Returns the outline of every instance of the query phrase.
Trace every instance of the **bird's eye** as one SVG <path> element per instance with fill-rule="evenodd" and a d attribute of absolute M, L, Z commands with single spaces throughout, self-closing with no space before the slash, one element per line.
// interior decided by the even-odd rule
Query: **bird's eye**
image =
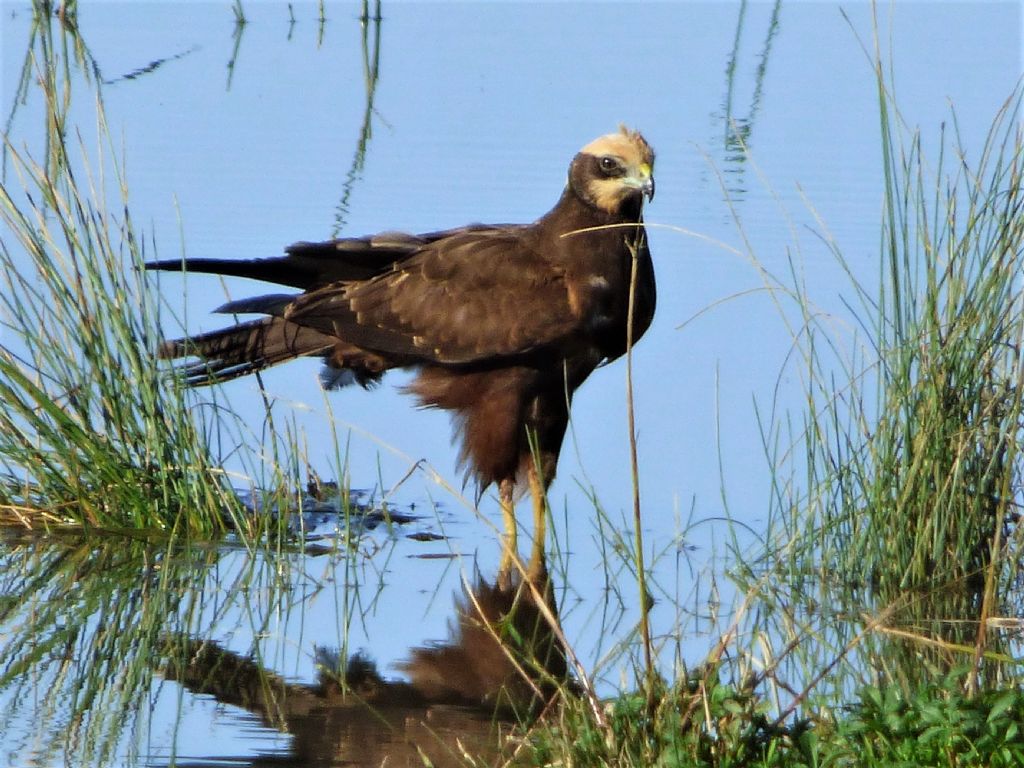
<path fill-rule="evenodd" d="M 599 164 L 602 171 L 609 175 L 615 175 L 621 172 L 621 164 L 617 159 L 611 156 L 604 156 L 600 158 Z"/>

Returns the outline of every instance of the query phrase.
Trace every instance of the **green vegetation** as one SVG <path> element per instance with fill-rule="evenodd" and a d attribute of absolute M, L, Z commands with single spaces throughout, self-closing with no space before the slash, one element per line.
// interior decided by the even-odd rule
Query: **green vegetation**
<path fill-rule="evenodd" d="M 791 477 L 778 473 L 767 553 L 735 570 L 742 588 L 757 597 L 753 630 L 797 644 L 789 658 L 794 676 L 814 681 L 814 670 L 828 670 L 828 686 L 811 686 L 807 693 L 842 697 L 852 686 L 878 677 L 908 693 L 951 668 L 967 668 L 961 684 L 968 691 L 1021 672 L 1007 653 L 1012 634 L 999 629 L 999 617 L 1021 615 L 1019 558 L 1024 540 L 1018 522 L 1024 465 L 1019 450 L 1022 422 L 1020 353 L 1024 319 L 1020 288 L 1024 270 L 1024 145 L 1018 123 L 1021 94 L 1016 92 L 1003 107 L 977 160 L 970 160 L 966 149 L 941 137 L 939 162 L 930 171 L 920 136 L 902 130 L 879 68 L 885 187 L 880 288 L 874 292 L 852 281 L 851 309 L 867 341 L 830 332 L 799 285 L 792 288 L 802 313 L 796 341 L 802 353 L 808 405 L 795 441 L 786 441 L 778 424 L 765 430 L 773 467 L 790 467 Z M 840 264 L 847 267 L 837 244 L 829 243 Z"/>
<path fill-rule="evenodd" d="M 530 759 L 536 764 L 699 767 L 703 766 L 777 768 L 857 768 L 873 766 L 1019 766 L 1024 758 L 1024 693 L 1018 690 L 990 690 L 971 697 L 958 690 L 964 671 L 934 684 L 923 685 L 907 697 L 898 688 L 867 686 L 858 691 L 859 700 L 835 713 L 835 719 L 775 721 L 770 702 L 725 684 L 708 685 L 704 679 L 689 679 L 681 690 L 666 693 L 653 717 L 648 716 L 643 696 L 625 695 L 610 706 L 608 731 L 594 728 L 584 711 L 568 710 L 556 726 L 540 731 L 532 741 Z"/>
<path fill-rule="evenodd" d="M 885 191 L 878 286 L 856 282 L 838 243 L 824 239 L 851 279 L 848 303 L 857 331 L 844 337 L 817 308 L 794 267 L 790 279 L 765 278 L 792 330 L 795 365 L 807 388 L 804 413 L 764 417 L 766 457 L 776 472 L 764 549 L 732 552 L 730 574 L 741 594 L 732 625 L 699 667 L 661 681 L 648 660 L 635 664 L 644 689 L 603 703 L 566 692 L 561 705 L 522 729 L 515 760 L 527 764 L 657 766 L 1007 766 L 1024 764 L 1024 697 L 1020 654 L 1022 531 L 1022 343 L 1024 339 L 1024 153 L 1018 90 L 996 117 L 987 144 L 972 158 L 953 132 L 941 138 L 938 158 L 926 159 L 921 136 L 902 125 L 876 53 Z M 146 245 L 130 216 L 127 187 L 104 123 L 101 91 L 95 83 L 98 144 L 94 151 L 66 122 L 74 79 L 89 80 L 93 66 L 70 17 L 40 5 L 23 87 L 37 82 L 48 109 L 45 145 L 38 157 L 6 140 L 0 212 L 8 230 L 0 246 L 2 323 L 19 347 L 0 347 L 0 518 L 9 525 L 50 530 L 48 538 L 5 539 L 0 564 L 0 691 L 19 703 L 41 688 L 51 693 L 38 709 L 55 741 L 85 744 L 76 760 L 109 763 L 146 703 L 156 666 L 176 652 L 167 638 L 204 636 L 224 613 L 206 608 L 208 583 L 225 531 L 235 530 L 250 547 L 220 598 L 240 605 L 262 587 L 269 605 L 287 590 L 292 551 L 280 546 L 286 532 L 257 515 L 245 515 L 219 465 L 242 445 L 268 446 L 269 459 L 251 449 L 253 487 L 270 488 L 282 504 L 294 496 L 301 470 L 297 436 L 277 433 L 268 407 L 268 435 L 252 436 L 219 404 L 197 419 L 188 396 L 153 363 L 161 311 L 140 270 Z M 633 560 L 644 542 L 611 527 L 603 542 L 641 579 L 650 565 Z M 638 630 L 621 648 L 621 657 L 644 657 L 651 641 Z M 54 529 L 116 532 L 116 536 L 71 539 Z M 361 165 L 371 113 L 372 88 L 356 162 Z M 254 636 L 267 629 L 269 611 L 253 621 Z M 639 592 L 664 599 L 654 583 Z"/>
<path fill-rule="evenodd" d="M 857 319 L 869 340 L 860 358 L 845 365 L 848 381 L 837 380 L 818 350 L 838 344 L 820 332 L 809 312 L 806 344 L 809 418 L 804 423 L 809 496 L 795 501 L 780 493 L 777 519 L 789 551 L 781 561 L 801 566 L 795 583 L 811 577 L 818 583 L 797 587 L 799 599 L 818 601 L 846 614 L 868 613 L 881 629 L 908 634 L 886 645 L 904 646 L 911 656 L 885 671 L 897 682 L 914 683 L 934 672 L 914 658 L 922 654 L 942 668 L 967 663 L 977 674 L 999 672 L 984 661 L 1005 644 L 999 633 L 986 630 L 989 617 L 1019 614 L 1019 596 L 1012 598 L 1022 537 L 1015 524 L 1022 482 L 1019 443 L 1022 420 L 1020 347 L 1024 325 L 1020 289 L 1024 235 L 1024 193 L 1021 189 L 1022 147 L 1018 125 L 1020 93 L 1004 106 L 978 159 L 969 162 L 966 149 L 943 140 L 937 166 L 930 172 L 918 134 L 899 142 L 893 102 L 880 81 L 883 147 L 886 188 L 880 290 L 875 293 L 853 283 Z M 952 170 L 946 170 L 946 155 L 954 155 Z M 810 528 L 813 538 L 797 535 Z"/>
<path fill-rule="evenodd" d="M 78 34 L 73 4 L 56 14 L 44 3 L 37 8 L 16 105 L 34 85 L 47 107 L 47 131 L 38 156 L 5 138 L 3 150 L 5 177 L 0 187 L 0 216 L 11 236 L 0 243 L 3 288 L 0 292 L 0 328 L 18 343 L 0 349 L 0 507 L 0 521 L 32 528 L 57 525 L 168 536 L 216 536 L 230 529 L 248 538 L 260 536 L 271 521 L 244 514 L 220 463 L 245 444 L 288 459 L 267 461 L 254 450 L 242 451 L 253 485 L 283 507 L 293 506 L 297 495 L 300 453 L 294 435 L 275 432 L 268 405 L 269 436 L 253 434 L 223 404 L 212 403 L 212 417 L 198 426 L 193 413 L 194 402 L 154 360 L 160 334 L 160 308 L 144 275 L 145 237 L 134 225 L 128 204 L 128 188 L 106 125 L 97 65 Z M 67 125 L 73 92 L 90 89 L 96 102 L 96 147 L 90 150 L 78 129 Z"/>
<path fill-rule="evenodd" d="M 21 248 L 5 241 L 0 258 L 5 284 L 2 294 L 6 328 L 26 346 L 24 354 L 0 347 L 0 395 L 6 406 L 0 413 L 0 511 L 9 519 L 33 527 L 42 523 L 71 523 L 89 528 L 173 531 L 207 534 L 225 529 L 225 511 L 237 508 L 192 421 L 181 391 L 170 386 L 152 360 L 157 338 L 155 311 L 139 268 L 143 257 L 126 206 L 119 222 L 100 206 L 103 198 L 91 185 L 83 190 L 64 159 L 67 147 L 57 143 L 58 160 L 48 169 L 9 149 L 13 165 L 31 191 L 20 206 L 6 187 L 0 188 L 0 211 Z"/>
<path fill-rule="evenodd" d="M 94 165 L 65 122 L 74 78 L 88 72 L 88 53 L 75 35 L 53 34 L 54 22 L 36 24 L 34 43 L 42 68 L 33 72 L 27 62 L 25 84 L 35 78 L 50 109 L 44 156 L 37 160 L 7 142 L 5 149 L 7 180 L 0 188 L 0 214 L 13 238 L 3 240 L 0 259 L 5 282 L 0 296 L 5 334 L 19 341 L 20 348 L 0 347 L 0 478 L 0 512 L 9 521 L 30 527 L 69 523 L 90 528 L 210 534 L 225 529 L 225 512 L 237 508 L 195 427 L 181 391 L 171 387 L 152 359 L 157 340 L 157 310 L 140 272 L 143 246 L 131 219 L 123 177 L 101 143 Z M 107 184 L 116 184 L 119 206 L 108 209 Z M 97 101 L 98 133 L 106 136 L 101 102 Z"/>

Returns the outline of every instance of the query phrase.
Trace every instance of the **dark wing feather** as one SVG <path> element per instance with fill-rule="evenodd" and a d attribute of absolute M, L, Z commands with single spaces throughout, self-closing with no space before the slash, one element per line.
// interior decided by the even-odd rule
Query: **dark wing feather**
<path fill-rule="evenodd" d="M 439 240 L 463 233 L 470 233 L 494 229 L 484 225 L 470 225 L 462 228 L 415 235 L 398 232 L 388 232 L 366 237 L 337 239 L 323 242 L 299 242 L 285 248 L 286 256 L 270 258 L 239 260 L 200 258 L 162 260 L 145 263 L 147 269 L 167 271 L 186 271 L 248 278 L 290 286 L 304 290 L 314 290 L 333 283 L 367 280 L 386 272 L 421 248 Z"/>
<path fill-rule="evenodd" d="M 568 337 L 580 324 L 572 309 L 564 273 L 526 244 L 522 227 L 467 228 L 433 240 L 384 274 L 363 282 L 329 286 L 297 297 L 282 315 L 291 322 L 316 329 L 377 352 L 413 357 L 425 362 L 457 364 L 526 353 Z"/>
<path fill-rule="evenodd" d="M 386 233 L 370 237 L 341 239 L 322 242 L 298 242 L 286 248 L 286 256 L 271 258 L 239 260 L 195 258 L 147 262 L 146 269 L 208 273 L 248 278 L 290 286 L 305 290 L 312 290 L 335 282 L 366 280 L 387 271 L 397 262 L 407 257 L 428 242 L 430 237 L 442 236 L 444 232 L 418 236 L 399 233 Z"/>

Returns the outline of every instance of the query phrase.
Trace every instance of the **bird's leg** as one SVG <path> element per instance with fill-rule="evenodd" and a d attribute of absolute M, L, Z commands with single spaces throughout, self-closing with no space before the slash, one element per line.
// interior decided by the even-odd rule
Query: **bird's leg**
<path fill-rule="evenodd" d="M 538 566 L 543 567 L 543 563 L 546 532 L 546 490 L 544 481 L 540 473 L 540 469 L 536 460 L 529 462 L 528 477 L 533 505 L 534 543 L 534 547 L 531 553 L 530 567 L 526 577 L 530 579 L 541 574 L 535 572 Z"/>
<path fill-rule="evenodd" d="M 502 542 L 502 555 L 499 568 L 499 573 L 506 573 L 510 574 L 513 570 L 513 566 L 518 558 L 517 533 L 517 527 L 514 509 L 514 493 L 515 483 L 514 478 L 505 478 L 499 482 L 499 495 L 503 518 L 504 532 Z"/>

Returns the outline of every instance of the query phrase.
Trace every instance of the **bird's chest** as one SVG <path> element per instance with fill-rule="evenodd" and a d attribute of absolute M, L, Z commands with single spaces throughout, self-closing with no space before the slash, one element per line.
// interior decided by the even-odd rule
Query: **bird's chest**
<path fill-rule="evenodd" d="M 570 306 L 579 323 L 580 330 L 585 334 L 601 334 L 617 327 L 625 325 L 628 307 L 630 284 L 630 255 L 624 251 L 618 253 L 605 251 L 597 254 L 580 268 L 572 270 L 567 276 Z"/>

